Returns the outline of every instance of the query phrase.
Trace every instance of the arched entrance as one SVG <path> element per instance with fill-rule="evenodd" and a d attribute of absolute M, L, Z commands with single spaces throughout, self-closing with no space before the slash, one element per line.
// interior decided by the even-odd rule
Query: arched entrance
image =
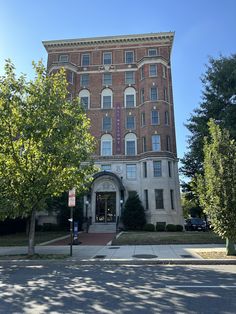
<path fill-rule="evenodd" d="M 90 195 L 90 209 L 89 214 L 91 225 L 88 232 L 102 232 L 104 229 L 104 232 L 115 231 L 115 227 L 120 218 L 121 212 L 121 205 L 124 199 L 124 187 L 122 181 L 122 179 L 115 174 L 107 171 L 103 171 L 98 173 L 94 175 L 94 179 L 91 186 Z"/>

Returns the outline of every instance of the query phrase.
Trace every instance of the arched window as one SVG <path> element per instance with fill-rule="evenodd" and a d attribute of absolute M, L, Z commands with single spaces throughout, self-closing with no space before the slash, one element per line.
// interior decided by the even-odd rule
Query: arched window
<path fill-rule="evenodd" d="M 112 108 L 113 104 L 112 106 L 113 100 L 113 94 L 111 89 L 107 88 L 106 88 L 104 89 L 103 90 L 101 96 L 101 107 L 104 109 L 108 109 Z"/>
<path fill-rule="evenodd" d="M 137 138 L 135 134 L 133 133 L 128 133 L 125 137 L 125 154 L 129 156 L 133 156 L 137 154 Z"/>
<path fill-rule="evenodd" d="M 84 108 L 85 110 L 89 109 L 90 105 L 90 92 L 86 89 L 84 89 L 79 92 L 79 96 L 81 103 L 81 104 Z"/>
<path fill-rule="evenodd" d="M 111 156 L 112 154 L 112 136 L 108 134 L 106 134 L 101 137 L 101 156 Z"/>
<path fill-rule="evenodd" d="M 130 87 L 126 88 L 124 93 L 125 107 L 130 108 L 135 107 L 136 105 L 136 92 L 134 88 L 133 87 Z"/>

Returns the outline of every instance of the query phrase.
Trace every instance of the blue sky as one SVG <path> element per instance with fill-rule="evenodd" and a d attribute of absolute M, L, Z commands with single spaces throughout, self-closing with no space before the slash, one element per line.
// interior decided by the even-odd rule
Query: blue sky
<path fill-rule="evenodd" d="M 32 78 L 32 60 L 36 61 L 42 59 L 46 65 L 47 55 L 42 44 L 42 40 L 63 39 L 100 36 L 175 31 L 175 37 L 172 55 L 172 72 L 175 110 L 178 156 L 182 158 L 186 149 L 188 132 L 184 125 L 201 100 L 202 85 L 200 79 L 201 75 L 205 72 L 205 66 L 208 62 L 208 56 L 217 57 L 221 54 L 227 56 L 236 52 L 236 0 L 170 0 L 166 1 L 152 0 L 140 1 L 128 0 L 95 0 L 91 1 L 73 0 L 40 0 L 36 1 L 22 0 L 0 0 L 0 74 L 3 73 L 4 59 L 11 58 L 15 64 L 18 73 L 23 72 Z"/>

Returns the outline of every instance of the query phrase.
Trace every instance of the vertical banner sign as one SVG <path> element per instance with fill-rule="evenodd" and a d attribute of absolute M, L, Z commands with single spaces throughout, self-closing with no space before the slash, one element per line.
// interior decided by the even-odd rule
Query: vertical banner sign
<path fill-rule="evenodd" d="M 69 190 L 68 206 L 69 207 L 75 207 L 76 203 L 76 194 L 75 196 L 76 192 L 74 187 L 72 190 Z"/>
<path fill-rule="evenodd" d="M 116 128 L 115 139 L 116 147 L 115 145 L 116 154 L 121 154 L 121 107 L 120 103 L 116 103 L 115 108 L 115 112 Z"/>

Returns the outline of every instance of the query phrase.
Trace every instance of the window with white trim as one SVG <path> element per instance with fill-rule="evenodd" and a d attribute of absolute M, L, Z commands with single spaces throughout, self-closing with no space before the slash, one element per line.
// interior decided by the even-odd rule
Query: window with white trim
<path fill-rule="evenodd" d="M 112 53 L 110 52 L 104 52 L 103 55 L 103 63 L 104 65 L 108 65 L 112 64 Z"/>
<path fill-rule="evenodd" d="M 167 111 L 165 111 L 165 125 L 169 125 L 169 112 Z"/>
<path fill-rule="evenodd" d="M 128 64 L 132 64 L 134 61 L 134 52 L 132 51 L 125 51 L 125 63 Z"/>
<path fill-rule="evenodd" d="M 152 49 L 148 49 L 148 56 L 157 56 L 157 49 L 155 48 L 150 48 Z"/>
<path fill-rule="evenodd" d="M 162 74 L 163 78 L 166 78 L 167 76 L 167 70 L 166 66 L 162 65 Z"/>
<path fill-rule="evenodd" d="M 112 74 L 110 73 L 104 73 L 103 76 L 103 85 L 107 86 L 108 85 L 112 85 Z"/>
<path fill-rule="evenodd" d="M 112 108 L 113 96 L 112 90 L 108 88 L 105 89 L 104 88 L 101 94 L 101 98 L 102 108 L 104 109 L 108 109 Z"/>
<path fill-rule="evenodd" d="M 134 71 L 126 71 L 125 74 L 125 84 L 135 84 L 135 75 Z"/>
<path fill-rule="evenodd" d="M 146 188 L 144 191 L 144 200 L 145 210 L 148 210 L 149 208 L 148 192 L 148 191 Z"/>
<path fill-rule="evenodd" d="M 141 126 L 145 126 L 146 125 L 145 112 L 141 112 Z"/>
<path fill-rule="evenodd" d="M 157 75 L 157 65 L 155 64 L 150 64 L 149 67 L 149 76 L 152 77 L 156 77 Z"/>
<path fill-rule="evenodd" d="M 104 117 L 103 118 L 103 131 L 110 131 L 111 129 L 111 117 L 107 116 L 106 116 Z"/>
<path fill-rule="evenodd" d="M 135 134 L 133 133 L 128 133 L 125 137 L 125 154 L 128 156 L 133 156 L 137 154 L 137 138 Z"/>
<path fill-rule="evenodd" d="M 81 65 L 84 66 L 89 66 L 90 64 L 90 54 L 82 54 L 81 61 Z"/>
<path fill-rule="evenodd" d="M 111 171 L 111 164 L 102 164 L 101 167 L 101 171 Z"/>
<path fill-rule="evenodd" d="M 136 91 L 133 87 L 129 87 L 127 88 L 126 88 L 124 93 L 125 99 L 125 107 L 128 108 L 136 107 Z"/>
<path fill-rule="evenodd" d="M 170 192 L 171 207 L 172 210 L 174 210 L 174 190 L 171 189 Z"/>
<path fill-rule="evenodd" d="M 89 109 L 90 105 L 90 93 L 87 89 L 83 89 L 85 90 L 81 90 L 79 93 L 79 96 L 81 104 L 85 110 Z"/>
<path fill-rule="evenodd" d="M 65 63 L 69 61 L 69 56 L 67 55 L 59 55 L 59 62 Z"/>
<path fill-rule="evenodd" d="M 151 87 L 150 90 L 150 100 L 153 101 L 157 101 L 158 99 L 158 92 L 157 87 Z"/>
<path fill-rule="evenodd" d="M 161 161 L 153 161 L 153 176 L 156 177 L 161 177 L 162 175 L 162 165 Z"/>
<path fill-rule="evenodd" d="M 126 128 L 130 130 L 131 130 L 135 129 L 135 117 L 131 115 L 130 115 L 126 117 Z"/>
<path fill-rule="evenodd" d="M 156 135 L 152 135 L 152 151 L 159 151 L 161 150 L 160 135 L 154 134 Z"/>
<path fill-rule="evenodd" d="M 159 117 L 159 111 L 155 109 L 151 111 L 151 124 L 154 125 L 158 125 L 160 124 Z"/>
<path fill-rule="evenodd" d="M 137 169 L 136 164 L 127 164 L 126 167 L 126 175 L 127 179 L 131 180 L 135 180 L 137 177 Z"/>
<path fill-rule="evenodd" d="M 111 156 L 112 154 L 112 136 L 108 134 L 106 134 L 101 137 L 101 156 Z"/>
<path fill-rule="evenodd" d="M 143 87 L 140 91 L 140 98 L 141 104 L 144 103 L 145 100 L 144 95 L 144 89 Z"/>
<path fill-rule="evenodd" d="M 87 74 L 81 74 L 80 79 L 80 86 L 85 87 L 87 87 L 89 84 L 89 74 L 85 73 Z"/>

